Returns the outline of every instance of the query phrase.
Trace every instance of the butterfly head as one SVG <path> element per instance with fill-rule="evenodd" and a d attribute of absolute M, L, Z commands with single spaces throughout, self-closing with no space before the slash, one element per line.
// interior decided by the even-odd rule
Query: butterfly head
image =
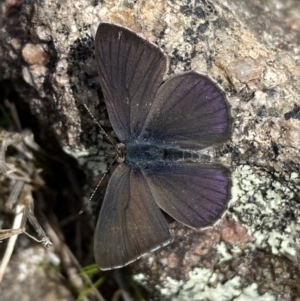
<path fill-rule="evenodd" d="M 114 158 L 114 162 L 115 161 L 119 163 L 125 162 L 124 161 L 126 157 L 126 151 L 125 144 L 121 143 L 117 143 L 114 148 L 114 149 L 106 151 L 107 155 L 112 158 Z"/>

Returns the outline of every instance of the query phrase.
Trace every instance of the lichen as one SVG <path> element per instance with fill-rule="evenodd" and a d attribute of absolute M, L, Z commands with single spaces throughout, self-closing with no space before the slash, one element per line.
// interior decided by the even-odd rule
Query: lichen
<path fill-rule="evenodd" d="M 291 174 L 289 181 L 281 178 L 279 173 L 270 173 L 259 170 L 258 172 L 252 167 L 245 165 L 237 168 L 233 174 L 233 179 L 234 183 L 228 216 L 241 223 L 247 228 L 248 234 L 254 237 L 256 241 L 247 244 L 260 249 L 270 247 L 274 255 L 288 255 L 292 257 L 296 257 L 296 246 L 300 241 L 300 226 L 299 221 L 300 205 L 297 185 L 300 183 L 300 177 L 295 173 Z"/>
<path fill-rule="evenodd" d="M 182 281 L 177 281 L 169 277 L 167 277 L 163 287 L 156 287 L 160 290 L 161 294 L 168 298 L 172 297 L 172 300 L 177 301 L 195 300 L 200 301 L 221 301 L 231 300 L 238 301 L 254 300 L 257 301 L 271 301 L 276 300 L 275 297 L 268 293 L 261 295 L 257 292 L 257 284 L 253 283 L 247 287 L 243 288 L 241 284 L 241 276 L 236 276 L 229 280 L 223 283 L 220 281 L 221 275 L 213 272 L 209 269 L 203 268 L 196 268 L 189 272 L 189 278 L 183 285 Z"/>

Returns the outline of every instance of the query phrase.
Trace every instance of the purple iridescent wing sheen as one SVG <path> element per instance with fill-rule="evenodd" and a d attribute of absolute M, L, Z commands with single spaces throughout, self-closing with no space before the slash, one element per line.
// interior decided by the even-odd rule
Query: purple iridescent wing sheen
<path fill-rule="evenodd" d="M 101 270 L 106 270 L 121 267 L 130 263 L 146 253 L 156 249 L 170 242 L 171 240 L 166 220 L 155 201 L 140 168 L 134 169 L 124 164 L 120 164 L 115 170 L 110 179 L 105 196 L 96 227 L 94 239 L 94 252 L 96 261 Z"/>
<path fill-rule="evenodd" d="M 142 170 L 149 187 L 155 200 L 159 207 L 175 219 L 188 226 L 194 228 L 209 226 L 219 219 L 226 208 L 230 197 L 231 183 L 230 171 L 221 165 L 181 162 L 157 162 L 147 164 Z"/>
<path fill-rule="evenodd" d="M 196 149 L 204 148 L 216 143 L 221 143 L 226 141 L 230 135 L 232 122 L 230 112 L 225 93 L 210 79 L 206 76 L 193 71 L 177 75 L 168 80 L 160 87 L 153 103 L 142 132 L 138 139 L 152 141 L 165 144 L 169 146 L 178 146 L 183 148 Z"/>
<path fill-rule="evenodd" d="M 110 120 L 114 130 L 121 141 L 131 138 L 137 137 L 139 135 L 154 99 L 156 92 L 161 84 L 166 67 L 167 59 L 164 53 L 156 46 L 150 43 L 129 30 L 119 26 L 106 23 L 100 23 L 96 34 L 95 41 L 96 62 L 97 62 L 101 85 L 103 92 Z"/>

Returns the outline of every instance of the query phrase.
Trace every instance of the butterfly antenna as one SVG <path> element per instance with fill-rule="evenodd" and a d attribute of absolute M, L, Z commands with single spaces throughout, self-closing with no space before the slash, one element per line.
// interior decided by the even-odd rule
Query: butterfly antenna
<path fill-rule="evenodd" d="M 111 162 L 106 170 L 102 176 L 100 180 L 92 194 L 88 201 L 84 204 L 82 208 L 79 212 L 79 214 L 82 214 L 89 205 L 95 194 L 100 185 L 104 178 L 107 173 L 111 167 L 115 162 L 116 161 L 118 156 L 116 156 L 112 162 Z"/>
<path fill-rule="evenodd" d="M 115 148 L 116 146 L 116 144 L 110 137 L 103 128 L 100 124 L 96 119 L 89 109 L 85 103 L 83 103 L 84 107 L 85 107 L 89 114 L 92 118 L 94 122 L 98 125 L 100 129 L 104 134 L 106 137 Z"/>

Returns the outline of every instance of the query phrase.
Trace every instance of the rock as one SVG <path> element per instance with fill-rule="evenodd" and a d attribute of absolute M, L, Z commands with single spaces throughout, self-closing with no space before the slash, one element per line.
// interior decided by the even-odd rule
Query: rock
<path fill-rule="evenodd" d="M 62 148 L 78 160 L 79 164 L 95 176 L 106 171 L 107 161 L 103 153 L 109 146 L 95 130 L 92 120 L 82 106 L 85 102 L 97 120 L 104 124 L 107 119 L 94 59 L 94 43 L 90 28 L 101 21 L 117 23 L 131 29 L 162 48 L 169 58 L 168 76 L 192 69 L 210 75 L 227 91 L 234 122 L 232 137 L 228 144 L 216 147 L 216 159 L 231 167 L 234 186 L 228 212 L 220 223 L 207 230 L 191 230 L 175 222 L 171 224 L 174 243 L 144 257 L 131 266 L 137 280 L 145 286 L 151 297 L 166 300 L 295 300 L 300 294 L 298 285 L 299 279 L 298 267 L 300 227 L 299 223 L 300 205 L 299 201 L 300 167 L 299 137 L 300 123 L 298 111 L 300 90 L 299 43 L 298 0 L 256 1 L 210 1 L 206 0 L 186 1 L 171 0 L 145 1 L 69 1 L 24 1 L 20 7 L 20 1 L 6 1 L 3 5 L 3 23 L 0 52 L 3 77 L 12 81 L 39 121 L 42 133 L 54 132 Z M 233 226 L 239 229 L 238 237 L 227 237 Z M 32 58 L 24 53 L 29 44 L 36 53 Z"/>

